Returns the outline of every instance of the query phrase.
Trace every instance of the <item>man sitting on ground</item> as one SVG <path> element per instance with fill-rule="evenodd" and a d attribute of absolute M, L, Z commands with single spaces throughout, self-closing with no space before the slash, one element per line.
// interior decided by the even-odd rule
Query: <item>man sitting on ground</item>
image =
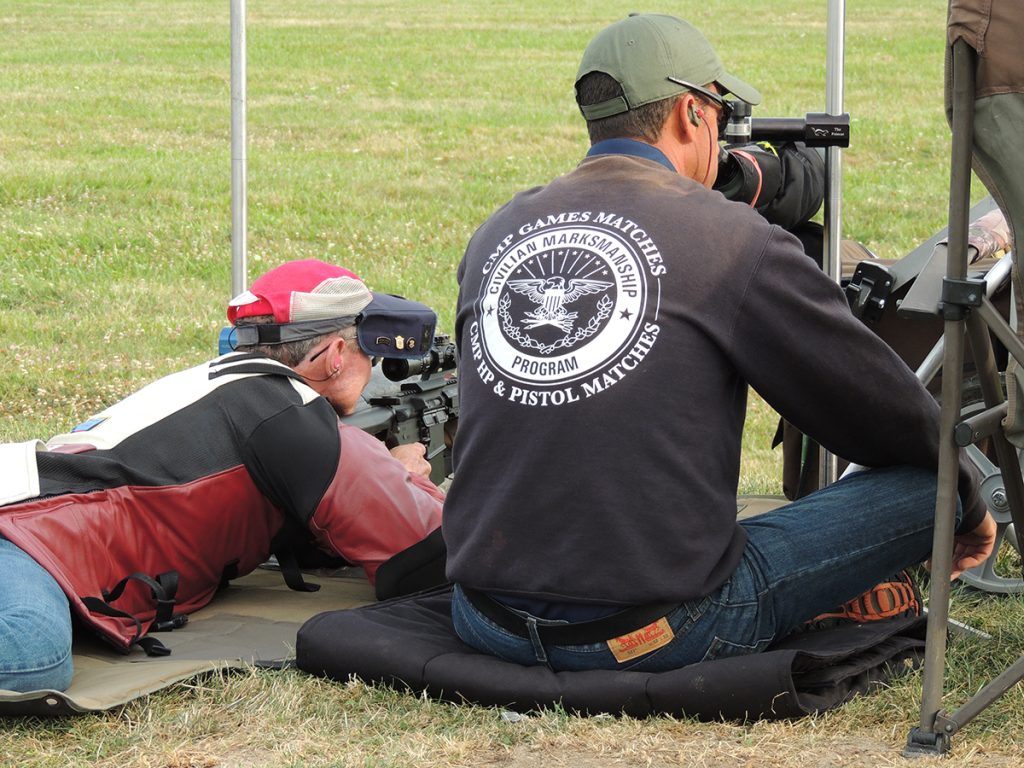
<path fill-rule="evenodd" d="M 475 232 L 460 266 L 456 333 L 460 351 L 460 425 L 444 522 L 455 631 L 467 644 L 509 661 L 561 670 L 599 669 L 656 671 L 763 650 L 813 617 L 842 604 L 893 574 L 928 557 L 932 541 L 939 429 L 938 406 L 901 359 L 852 315 L 841 290 L 806 257 L 798 241 L 751 210 L 714 192 L 727 92 L 753 105 L 761 98 L 755 89 L 727 72 L 707 40 L 693 26 L 673 17 L 644 13 L 609 26 L 586 47 L 576 81 L 577 98 L 593 145 L 575 171 L 514 197 Z M 736 499 L 748 383 L 780 414 L 836 455 L 876 469 L 855 474 L 779 510 L 737 522 Z M 979 497 L 977 478 L 963 460 L 959 488 L 962 507 L 954 561 L 957 572 L 984 561 L 994 545 L 995 524 Z"/>

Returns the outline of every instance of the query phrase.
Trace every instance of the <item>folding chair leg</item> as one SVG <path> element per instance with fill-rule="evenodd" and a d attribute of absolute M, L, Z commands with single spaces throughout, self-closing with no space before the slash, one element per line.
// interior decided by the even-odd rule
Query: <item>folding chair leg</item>
<path fill-rule="evenodd" d="M 932 559 L 932 569 L 920 725 L 910 731 L 904 756 L 943 754 L 949 751 L 951 736 L 1024 677 L 1024 655 L 949 716 L 941 710 L 943 689 L 950 582 L 943 576 L 951 571 L 957 487 L 958 449 L 954 434 L 960 411 L 965 321 L 971 343 L 972 352 L 980 377 L 987 409 L 1002 405 L 1003 397 L 988 330 L 993 330 L 1019 362 L 1024 362 L 1024 347 L 987 300 L 974 291 L 974 282 L 965 280 L 967 265 L 967 234 L 973 129 L 975 53 L 962 39 L 952 46 L 953 145 L 952 150 L 949 241 L 946 277 L 943 283 L 944 355 L 939 468 Z M 1015 529 L 1024 531 L 1024 484 L 1016 451 L 1000 428 L 992 436 Z"/>
<path fill-rule="evenodd" d="M 953 432 L 959 417 L 959 408 L 943 407 L 941 418 L 941 437 L 937 494 L 931 566 L 933 577 L 930 584 L 922 702 L 920 724 L 910 732 L 904 754 L 943 754 L 949 750 L 949 735 L 941 730 L 936 730 L 936 720 L 940 713 L 944 673 L 950 582 L 944 575 L 952 571 L 952 549 L 957 499 L 958 449 L 953 440 Z M 960 371 L 963 367 L 964 338 L 961 321 L 946 321 L 944 371 Z M 960 403 L 961 380 L 958 375 L 943 376 L 942 403 Z"/>
<path fill-rule="evenodd" d="M 954 440 L 954 429 L 959 418 L 962 384 L 960 375 L 944 375 L 942 383 L 942 409 L 940 423 L 940 452 L 933 546 L 926 647 L 920 722 L 909 734 L 904 755 L 943 754 L 950 749 L 949 733 L 943 728 L 935 728 L 940 714 L 945 666 L 946 634 L 951 583 L 944 575 L 952 570 L 952 549 L 957 498 L 958 448 Z M 953 144 L 952 148 L 947 265 L 947 278 L 965 279 L 967 266 L 967 235 L 973 135 L 974 74 L 975 70 L 974 52 L 964 41 L 957 41 L 952 50 L 953 84 Z M 964 316 L 949 313 L 944 324 L 944 373 L 963 371 L 964 354 Z"/>

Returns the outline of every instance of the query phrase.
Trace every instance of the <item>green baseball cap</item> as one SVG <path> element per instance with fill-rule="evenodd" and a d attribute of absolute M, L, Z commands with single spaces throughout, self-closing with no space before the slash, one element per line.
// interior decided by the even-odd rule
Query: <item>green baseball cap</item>
<path fill-rule="evenodd" d="M 672 16 L 656 14 L 630 14 L 627 18 L 612 24 L 597 34 L 585 49 L 575 83 L 590 72 L 602 72 L 612 77 L 621 85 L 624 95 L 595 104 L 579 107 L 587 120 L 606 118 L 690 90 L 683 82 L 699 87 L 711 83 L 717 84 L 722 91 L 753 105 L 761 102 L 761 95 L 755 88 L 727 72 L 717 54 L 702 33 L 687 22 Z"/>

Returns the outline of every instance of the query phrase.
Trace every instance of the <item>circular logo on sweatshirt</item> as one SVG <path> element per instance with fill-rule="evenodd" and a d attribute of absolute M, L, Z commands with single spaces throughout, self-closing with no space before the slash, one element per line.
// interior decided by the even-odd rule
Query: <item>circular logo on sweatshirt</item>
<path fill-rule="evenodd" d="M 604 377 L 621 379 L 641 361 L 657 332 L 641 343 L 649 297 L 648 274 L 650 265 L 638 244 L 614 229 L 587 225 L 538 227 L 486 261 L 477 305 L 478 321 L 469 329 L 473 354 L 486 362 L 481 376 L 494 375 L 497 394 L 517 393 L 524 404 L 558 404 L 558 396 L 540 392 L 575 385 L 591 392 L 610 386 Z M 562 400 L 572 400 L 573 388 L 565 388 Z"/>

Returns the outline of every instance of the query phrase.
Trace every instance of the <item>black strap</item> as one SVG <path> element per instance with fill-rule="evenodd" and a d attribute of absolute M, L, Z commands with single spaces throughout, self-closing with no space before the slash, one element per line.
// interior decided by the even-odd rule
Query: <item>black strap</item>
<path fill-rule="evenodd" d="M 271 551 L 276 558 L 283 578 L 287 586 L 292 590 L 306 592 L 315 592 L 320 590 L 320 584 L 306 582 L 303 578 L 296 554 L 297 542 L 306 538 L 307 532 L 297 522 L 290 518 L 286 518 L 284 524 L 271 542 Z"/>
<path fill-rule="evenodd" d="M 362 316 L 346 316 L 285 323 L 271 323 L 236 326 L 233 330 L 235 345 L 245 347 L 263 345 L 276 345 L 314 338 L 339 331 L 357 324 Z"/>
<path fill-rule="evenodd" d="M 108 604 L 102 599 L 90 596 L 79 597 L 82 602 L 90 612 L 97 613 L 110 617 L 127 619 L 134 623 L 135 627 L 135 634 L 129 642 L 129 646 L 136 644 L 141 636 L 142 630 L 141 623 L 138 618 L 131 614 L 114 608 Z"/>
<path fill-rule="evenodd" d="M 168 571 L 153 577 L 141 572 L 137 572 L 124 577 L 110 590 L 102 589 L 102 599 L 91 596 L 79 597 L 89 611 L 113 618 L 127 619 L 134 624 L 135 632 L 128 645 L 141 647 L 148 656 L 166 656 L 172 652 L 159 641 L 150 637 L 144 637 L 141 621 L 136 616 L 125 611 L 114 608 L 110 603 L 120 599 L 129 581 L 136 581 L 144 584 L 149 588 L 156 607 L 155 616 L 149 628 L 149 632 L 171 631 L 185 625 L 188 621 L 188 615 L 174 615 L 175 597 L 179 582 L 178 572 Z"/>
<path fill-rule="evenodd" d="M 171 655 L 171 649 L 167 648 L 159 639 L 148 636 L 139 639 L 136 644 L 143 649 L 147 656 L 154 657 L 159 657 Z"/>
<path fill-rule="evenodd" d="M 153 632 L 168 631 L 179 628 L 188 622 L 187 616 L 183 615 L 174 616 L 175 597 L 179 581 L 178 573 L 174 571 L 168 571 L 153 577 L 141 572 L 137 572 L 125 577 L 112 589 L 102 591 L 103 600 L 107 603 L 112 603 L 119 599 L 129 581 L 138 581 L 149 587 L 156 606 L 156 613 L 149 631 Z"/>
<path fill-rule="evenodd" d="M 147 656 L 170 656 L 171 650 L 158 640 L 151 637 L 142 637 L 142 626 L 138 618 L 131 614 L 114 608 L 100 598 L 92 597 L 81 597 L 80 599 L 89 611 L 110 617 L 127 619 L 135 624 L 135 634 L 129 642 L 129 648 L 137 645 L 143 649 Z M 187 621 L 187 615 L 180 617 Z"/>
<path fill-rule="evenodd" d="M 220 591 L 227 588 L 230 581 L 239 577 L 239 559 L 235 558 L 227 563 L 222 570 L 221 578 L 217 588 Z"/>
<path fill-rule="evenodd" d="M 285 547 L 275 552 L 282 576 L 287 586 L 294 591 L 315 592 L 320 590 L 320 584 L 304 581 L 294 550 L 290 547 Z"/>
<path fill-rule="evenodd" d="M 538 625 L 536 629 L 540 640 L 554 645 L 575 645 L 599 643 L 640 629 L 658 620 L 679 607 L 679 603 L 661 603 L 631 607 L 606 617 L 590 621 L 555 625 Z M 520 615 L 484 593 L 459 585 L 472 606 L 497 625 L 522 638 L 529 637 L 526 622 Z"/>

